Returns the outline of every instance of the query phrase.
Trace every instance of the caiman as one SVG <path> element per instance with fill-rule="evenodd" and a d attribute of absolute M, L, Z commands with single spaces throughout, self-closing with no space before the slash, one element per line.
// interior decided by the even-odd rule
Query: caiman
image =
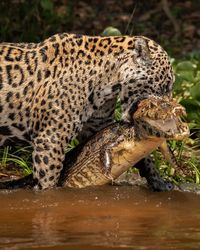
<path fill-rule="evenodd" d="M 173 185 L 162 180 L 157 171 L 147 167 L 144 172 L 143 166 L 138 166 L 137 163 L 143 158 L 159 147 L 161 147 L 165 157 L 168 160 L 173 162 L 166 146 L 166 139 L 182 140 L 190 135 L 188 125 L 181 120 L 181 116 L 185 115 L 185 111 L 183 107 L 172 99 L 155 97 L 151 97 L 140 101 L 136 110 L 133 115 L 133 124 L 124 124 L 116 123 L 106 128 L 99 132 L 94 136 L 83 146 L 71 153 L 68 162 L 66 162 L 59 181 L 59 186 L 75 188 L 83 188 L 89 186 L 103 185 L 107 183 L 110 183 L 131 167 L 135 165 L 140 171 L 141 176 L 145 176 L 149 185 L 154 191 L 164 191 L 172 189 Z M 18 180 L 0 182 L 0 189 L 7 188 L 11 189 L 28 186 L 35 186 L 31 175 Z"/>

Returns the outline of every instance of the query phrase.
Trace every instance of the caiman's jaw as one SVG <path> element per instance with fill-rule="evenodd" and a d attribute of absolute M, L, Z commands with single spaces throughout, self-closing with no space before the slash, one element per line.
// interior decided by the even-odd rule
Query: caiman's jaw
<path fill-rule="evenodd" d="M 169 139 L 182 140 L 188 137 L 189 135 L 189 129 L 187 124 L 182 122 L 181 119 L 178 117 L 170 119 L 164 120 L 157 120 L 157 121 L 149 119 L 150 118 L 144 118 L 143 122 L 146 124 L 146 133 L 149 135 L 147 136 L 152 136 L 161 137 Z"/>
<path fill-rule="evenodd" d="M 144 99 L 139 103 L 137 111 L 134 113 L 133 117 L 136 125 L 141 136 L 156 137 L 160 137 L 170 139 L 181 140 L 189 136 L 189 130 L 188 125 L 181 120 L 181 116 L 186 115 L 185 110 L 180 104 L 176 103 L 173 99 L 169 99 L 168 97 L 161 98 L 155 97 L 149 97 L 148 99 Z"/>

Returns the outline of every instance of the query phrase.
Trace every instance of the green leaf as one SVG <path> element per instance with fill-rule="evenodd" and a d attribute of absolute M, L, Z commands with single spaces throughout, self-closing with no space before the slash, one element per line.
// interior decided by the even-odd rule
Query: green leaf
<path fill-rule="evenodd" d="M 192 97 L 198 101 L 200 102 L 200 82 L 199 81 L 196 85 L 191 88 L 190 92 Z M 199 104 L 199 109 L 200 107 L 200 103 Z"/>
<path fill-rule="evenodd" d="M 200 71 L 197 71 L 195 78 L 196 83 L 197 82 L 200 82 Z"/>
<path fill-rule="evenodd" d="M 181 71 L 194 71 L 196 68 L 197 67 L 196 64 L 193 63 L 189 61 L 183 61 L 179 63 L 178 62 L 176 69 L 176 70 Z"/>
<path fill-rule="evenodd" d="M 74 138 L 76 139 L 74 139 L 70 142 L 65 150 L 65 153 L 67 153 L 75 148 L 79 143 L 78 139 Z"/>
<path fill-rule="evenodd" d="M 103 36 L 120 36 L 121 34 L 121 33 L 117 28 L 110 26 L 106 28 L 102 33 Z"/>
<path fill-rule="evenodd" d="M 185 80 L 192 82 L 194 81 L 194 72 L 192 71 L 179 71 L 177 74 L 178 76 Z"/>
<path fill-rule="evenodd" d="M 200 107 L 200 102 L 194 99 L 183 99 L 181 102 L 181 103 L 186 109 L 187 115 L 187 119 L 190 121 L 200 122 L 200 111 L 199 113 Z"/>
<path fill-rule="evenodd" d="M 181 104 L 187 108 L 188 107 L 189 108 L 190 106 L 193 110 L 194 109 L 198 107 L 200 107 L 200 102 L 194 99 L 183 99 L 181 102 Z"/>
<path fill-rule="evenodd" d="M 176 74 L 174 87 L 173 88 L 174 91 L 182 92 L 183 90 L 182 86 L 183 78 L 179 75 Z"/>
<path fill-rule="evenodd" d="M 115 120 L 117 121 L 121 121 L 122 117 L 122 115 L 121 102 L 118 96 L 117 101 L 115 107 Z"/>
<path fill-rule="evenodd" d="M 44 10 L 51 11 L 53 10 L 53 4 L 52 0 L 41 0 L 40 5 L 41 3 L 41 6 Z"/>

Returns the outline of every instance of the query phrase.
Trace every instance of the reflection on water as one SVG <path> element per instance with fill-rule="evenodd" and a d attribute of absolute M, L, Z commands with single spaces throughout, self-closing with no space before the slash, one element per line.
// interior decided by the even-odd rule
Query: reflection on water
<path fill-rule="evenodd" d="M 82 190 L 61 189 L 35 193 L 31 191 L 22 190 L 9 192 L 5 191 L 0 191 L 0 198 L 1 202 L 0 211 L 0 249 L 28 249 L 32 248 L 37 249 L 89 249 L 117 249 L 122 248 L 162 250 L 177 249 L 181 250 L 196 249 L 200 249 L 200 208 L 199 195 L 175 191 L 166 193 L 153 193 L 143 188 L 131 186 L 116 187 L 106 186 L 107 187 L 89 188 Z"/>

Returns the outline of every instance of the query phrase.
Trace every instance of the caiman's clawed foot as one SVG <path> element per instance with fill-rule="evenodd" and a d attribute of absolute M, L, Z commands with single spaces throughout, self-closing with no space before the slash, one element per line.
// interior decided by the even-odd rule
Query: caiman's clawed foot
<path fill-rule="evenodd" d="M 148 184 L 153 191 L 159 192 L 166 191 L 170 191 L 174 189 L 174 185 L 171 183 L 163 180 L 156 169 L 153 161 L 151 157 L 146 157 L 137 163 L 134 167 L 138 168 L 141 177 L 145 177 L 147 181 Z"/>

